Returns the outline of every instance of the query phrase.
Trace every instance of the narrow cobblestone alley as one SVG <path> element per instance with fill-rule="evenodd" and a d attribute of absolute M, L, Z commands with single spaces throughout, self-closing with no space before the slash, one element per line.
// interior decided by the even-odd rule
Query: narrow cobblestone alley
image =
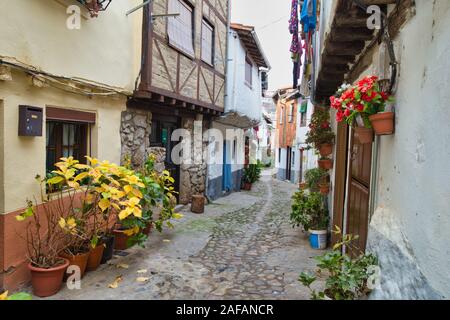
<path fill-rule="evenodd" d="M 309 292 L 298 283 L 297 279 L 300 272 L 304 270 L 313 270 L 315 265 L 313 256 L 322 252 L 312 250 L 308 245 L 306 236 L 289 225 L 290 201 L 291 196 L 296 189 L 296 185 L 275 180 L 266 172 L 261 181 L 256 184 L 251 192 L 242 192 L 234 193 L 207 206 L 205 214 L 201 215 L 192 214 L 187 209 L 182 211 L 184 217 L 176 223 L 175 229 L 161 233 L 153 232 L 145 248 L 133 248 L 123 252 L 116 252 L 115 258 L 106 265 L 101 266 L 98 272 L 89 273 L 82 279 L 81 290 L 70 290 L 65 288 L 51 299 L 229 299 L 309 299 Z M 123 277 L 116 290 L 108 287 L 119 276 Z"/>

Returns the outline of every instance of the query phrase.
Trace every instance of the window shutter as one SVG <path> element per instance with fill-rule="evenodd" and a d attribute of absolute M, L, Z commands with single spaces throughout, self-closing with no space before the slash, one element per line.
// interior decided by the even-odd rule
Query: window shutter
<path fill-rule="evenodd" d="M 168 0 L 168 5 L 169 13 L 179 13 L 180 15 L 174 18 L 168 18 L 168 31 L 169 43 L 189 55 L 194 56 L 193 35 L 193 12 L 191 7 L 187 4 L 182 1 L 178 0 Z"/>

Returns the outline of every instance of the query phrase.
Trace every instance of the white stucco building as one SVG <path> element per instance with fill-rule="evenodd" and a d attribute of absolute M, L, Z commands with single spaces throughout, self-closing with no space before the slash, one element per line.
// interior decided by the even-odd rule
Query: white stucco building
<path fill-rule="evenodd" d="M 260 43 L 253 27 L 232 23 L 228 32 L 227 75 L 225 105 L 225 114 L 212 122 L 211 128 L 219 130 L 210 134 L 209 141 L 208 156 L 209 160 L 208 169 L 207 196 L 211 199 L 215 199 L 228 192 L 240 190 L 243 167 L 250 162 L 256 161 L 257 155 L 259 126 L 262 119 L 262 107 L 263 85 L 265 83 L 270 66 L 265 56 Z M 221 134 L 224 140 L 219 143 Z"/>

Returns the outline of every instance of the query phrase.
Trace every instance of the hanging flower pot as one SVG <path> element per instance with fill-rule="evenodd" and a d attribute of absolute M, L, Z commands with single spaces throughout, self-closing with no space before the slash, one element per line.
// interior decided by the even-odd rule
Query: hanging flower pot
<path fill-rule="evenodd" d="M 326 170 L 329 170 L 333 168 L 333 161 L 330 159 L 320 159 L 322 160 L 318 160 L 318 164 L 319 168 Z"/>
<path fill-rule="evenodd" d="M 322 183 L 320 184 L 319 185 L 319 189 L 321 194 L 325 195 L 329 194 L 330 190 L 330 184 L 328 183 Z"/>
<path fill-rule="evenodd" d="M 355 132 L 355 137 L 360 144 L 365 144 L 372 143 L 374 139 L 374 132 L 372 128 L 360 127 L 356 127 L 354 128 Z"/>
<path fill-rule="evenodd" d="M 331 144 L 321 144 L 318 149 L 321 156 L 324 157 L 331 155 L 333 151 L 333 145 Z"/>
<path fill-rule="evenodd" d="M 375 134 L 380 135 L 390 135 L 394 133 L 394 112 L 382 112 L 374 115 L 369 116 L 369 119 L 375 132 Z"/>

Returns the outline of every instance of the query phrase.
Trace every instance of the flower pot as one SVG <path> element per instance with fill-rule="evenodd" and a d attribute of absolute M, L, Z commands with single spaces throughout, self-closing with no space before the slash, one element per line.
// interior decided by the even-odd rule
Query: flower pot
<path fill-rule="evenodd" d="M 147 236 L 149 236 L 149 233 L 150 235 L 152 228 L 153 230 L 153 223 L 149 223 L 146 227 L 146 228 L 143 229 L 142 233 Z"/>
<path fill-rule="evenodd" d="M 115 236 L 115 242 L 114 249 L 117 250 L 125 250 L 129 248 L 128 241 L 130 237 L 131 236 L 126 235 L 124 231 L 119 229 L 117 229 L 113 231 L 113 232 Z"/>
<path fill-rule="evenodd" d="M 192 197 L 191 208 L 191 212 L 195 213 L 200 214 L 204 213 L 205 201 L 205 197 L 202 195 L 193 195 Z"/>
<path fill-rule="evenodd" d="M 105 264 L 106 263 L 110 260 L 112 259 L 114 249 L 115 241 L 115 237 L 114 235 L 110 235 L 102 238 L 102 243 L 104 243 L 104 249 L 101 261 L 101 264 Z"/>
<path fill-rule="evenodd" d="M 63 252 L 59 255 L 69 261 L 69 267 L 72 266 L 78 266 L 80 270 L 80 277 L 82 278 L 84 275 L 86 270 L 87 264 L 89 258 L 90 252 L 82 253 L 74 255 L 70 254 L 65 253 L 67 252 Z M 70 274 L 66 274 L 65 276 L 65 280 L 67 280 L 67 277 L 71 275 Z"/>
<path fill-rule="evenodd" d="M 333 145 L 331 144 L 321 144 L 318 149 L 320 154 L 322 157 L 326 157 L 332 154 L 333 150 Z"/>
<path fill-rule="evenodd" d="M 327 245 L 327 230 L 309 230 L 309 238 L 310 246 L 314 249 L 321 250 L 326 249 Z"/>
<path fill-rule="evenodd" d="M 325 195 L 329 194 L 330 190 L 330 186 L 327 182 L 327 184 L 319 184 L 319 190 L 321 194 Z"/>
<path fill-rule="evenodd" d="M 394 130 L 394 112 L 381 112 L 383 113 L 378 113 L 374 115 L 369 116 L 369 119 L 372 125 L 373 129 L 377 135 L 389 135 L 393 134 Z"/>
<path fill-rule="evenodd" d="M 102 243 L 93 248 L 91 248 L 89 256 L 87 263 L 87 271 L 94 271 L 100 266 L 103 254 L 105 247 L 103 243 Z"/>
<path fill-rule="evenodd" d="M 330 159 L 325 159 L 323 160 L 318 160 L 318 164 L 319 168 L 326 170 L 329 170 L 333 168 L 333 161 Z"/>
<path fill-rule="evenodd" d="M 243 184 L 243 190 L 247 191 L 251 191 L 252 187 L 252 183 L 246 182 Z"/>
<path fill-rule="evenodd" d="M 299 186 L 300 190 L 306 190 L 308 186 L 306 182 L 301 182 Z"/>
<path fill-rule="evenodd" d="M 64 263 L 56 267 L 47 269 L 35 267 L 30 263 L 28 267 L 31 273 L 31 281 L 34 295 L 41 297 L 48 297 L 58 293 L 61 288 L 62 283 L 64 275 L 66 270 L 69 265 L 69 261 L 63 257 Z"/>
<path fill-rule="evenodd" d="M 355 132 L 355 137 L 359 142 L 361 144 L 365 144 L 372 143 L 374 138 L 374 133 L 372 128 L 358 127 L 356 127 L 354 128 Z"/>

